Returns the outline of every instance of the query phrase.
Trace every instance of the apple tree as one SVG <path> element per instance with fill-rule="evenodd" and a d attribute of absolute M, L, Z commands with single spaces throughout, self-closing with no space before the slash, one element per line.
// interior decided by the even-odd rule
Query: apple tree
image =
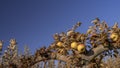
<path fill-rule="evenodd" d="M 102 21 L 102 22 L 97 18 L 92 21 L 93 26 L 90 26 L 86 32 L 86 33 L 77 32 L 76 29 L 81 26 L 82 26 L 81 22 L 76 23 L 71 29 L 66 32 L 56 33 L 53 35 L 54 41 L 47 47 L 43 46 L 45 47 L 40 48 L 32 55 L 27 56 L 23 55 L 20 56 L 18 55 L 16 50 L 15 47 L 17 43 L 16 42 L 13 38 L 11 41 L 11 43 L 9 47 L 8 48 L 7 52 L 4 53 L 9 56 L 5 57 L 7 56 L 3 55 L 3 59 L 7 61 L 3 61 L 2 62 L 2 66 L 11 65 L 11 66 L 15 66 L 18 68 L 22 67 L 29 68 L 34 68 L 34 67 L 37 63 L 42 62 L 44 63 L 44 67 L 43 65 L 42 67 L 46 68 L 46 66 L 48 62 L 48 60 L 57 60 L 60 64 L 62 63 L 64 64 L 63 68 L 106 68 L 105 62 L 103 62 L 103 59 L 106 57 L 110 56 L 115 58 L 119 55 L 120 41 L 120 37 L 119 39 L 120 33 L 120 28 L 118 27 L 118 23 L 116 23 L 111 27 L 109 27 L 105 21 Z M 0 41 L 0 47 L 2 50 L 2 41 Z M 8 51 L 12 52 L 9 54 L 7 54 Z M 49 63 L 51 64 L 54 63 L 53 61 Z M 53 68 L 56 66 L 51 66 L 51 68 Z M 9 58 L 12 61 L 8 61 Z M 8 58 L 6 59 L 4 58 Z M 11 58 L 15 58 L 13 59 Z M 59 68 L 59 65 L 58 66 Z"/>

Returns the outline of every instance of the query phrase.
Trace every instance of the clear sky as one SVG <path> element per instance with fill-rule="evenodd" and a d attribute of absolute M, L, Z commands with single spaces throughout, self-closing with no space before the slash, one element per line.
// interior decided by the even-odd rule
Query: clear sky
<path fill-rule="evenodd" d="M 48 46 L 53 40 L 52 35 L 55 33 L 59 33 L 64 31 L 64 32 L 71 28 L 75 23 L 79 21 L 83 23 L 81 27 L 77 29 L 77 31 L 82 32 L 86 32 L 87 28 L 91 25 L 91 20 L 92 20 L 97 17 L 98 17 L 102 20 L 104 20 L 111 26 L 115 23 L 113 22 L 118 22 L 120 26 L 120 0 L 0 0 L 0 40 L 4 40 L 5 44 L 4 46 L 6 47 L 9 43 L 10 38 L 16 38 L 18 42 L 19 51 L 20 50 L 22 51 L 24 47 L 24 45 L 29 45 L 27 46 L 31 48 L 29 49 L 33 52 L 40 47 L 44 45 Z"/>

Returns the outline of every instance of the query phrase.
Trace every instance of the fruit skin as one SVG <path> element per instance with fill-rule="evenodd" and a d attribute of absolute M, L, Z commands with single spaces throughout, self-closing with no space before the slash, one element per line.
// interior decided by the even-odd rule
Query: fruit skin
<path fill-rule="evenodd" d="M 60 47 L 63 47 L 63 43 L 59 41 L 56 45 Z"/>
<path fill-rule="evenodd" d="M 83 53 L 85 50 L 85 45 L 84 44 L 79 44 L 77 47 L 77 51 L 78 49 L 79 53 Z"/>
<path fill-rule="evenodd" d="M 72 42 L 71 44 L 71 48 L 76 49 L 77 49 L 78 43 L 76 42 Z"/>
<path fill-rule="evenodd" d="M 116 33 L 112 33 L 110 36 L 110 37 L 113 41 L 117 41 L 119 37 L 120 36 Z"/>

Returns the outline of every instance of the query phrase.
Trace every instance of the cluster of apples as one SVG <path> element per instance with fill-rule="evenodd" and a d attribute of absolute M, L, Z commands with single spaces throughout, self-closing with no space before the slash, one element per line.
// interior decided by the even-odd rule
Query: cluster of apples
<path fill-rule="evenodd" d="M 85 45 L 77 42 L 72 42 L 71 45 L 72 50 L 73 49 L 77 49 L 79 53 L 83 53 L 85 50 Z"/>
<path fill-rule="evenodd" d="M 85 45 L 83 44 L 81 44 L 77 42 L 72 42 L 71 44 L 71 48 L 74 49 L 76 49 L 79 53 L 83 53 L 85 50 Z M 63 47 L 63 42 L 58 42 L 56 45 L 59 47 Z"/>

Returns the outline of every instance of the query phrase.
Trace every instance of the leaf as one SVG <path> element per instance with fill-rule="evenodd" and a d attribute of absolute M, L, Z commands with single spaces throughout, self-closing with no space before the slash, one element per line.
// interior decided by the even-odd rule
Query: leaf
<path fill-rule="evenodd" d="M 113 25 L 112 29 L 113 27 L 113 29 L 118 28 L 118 23 L 117 22 Z"/>
<path fill-rule="evenodd" d="M 87 32 L 87 34 L 91 34 L 92 30 L 93 29 L 88 29 Z"/>
<path fill-rule="evenodd" d="M 95 18 L 92 22 L 92 23 L 96 24 L 100 22 L 100 19 L 99 18 Z"/>

